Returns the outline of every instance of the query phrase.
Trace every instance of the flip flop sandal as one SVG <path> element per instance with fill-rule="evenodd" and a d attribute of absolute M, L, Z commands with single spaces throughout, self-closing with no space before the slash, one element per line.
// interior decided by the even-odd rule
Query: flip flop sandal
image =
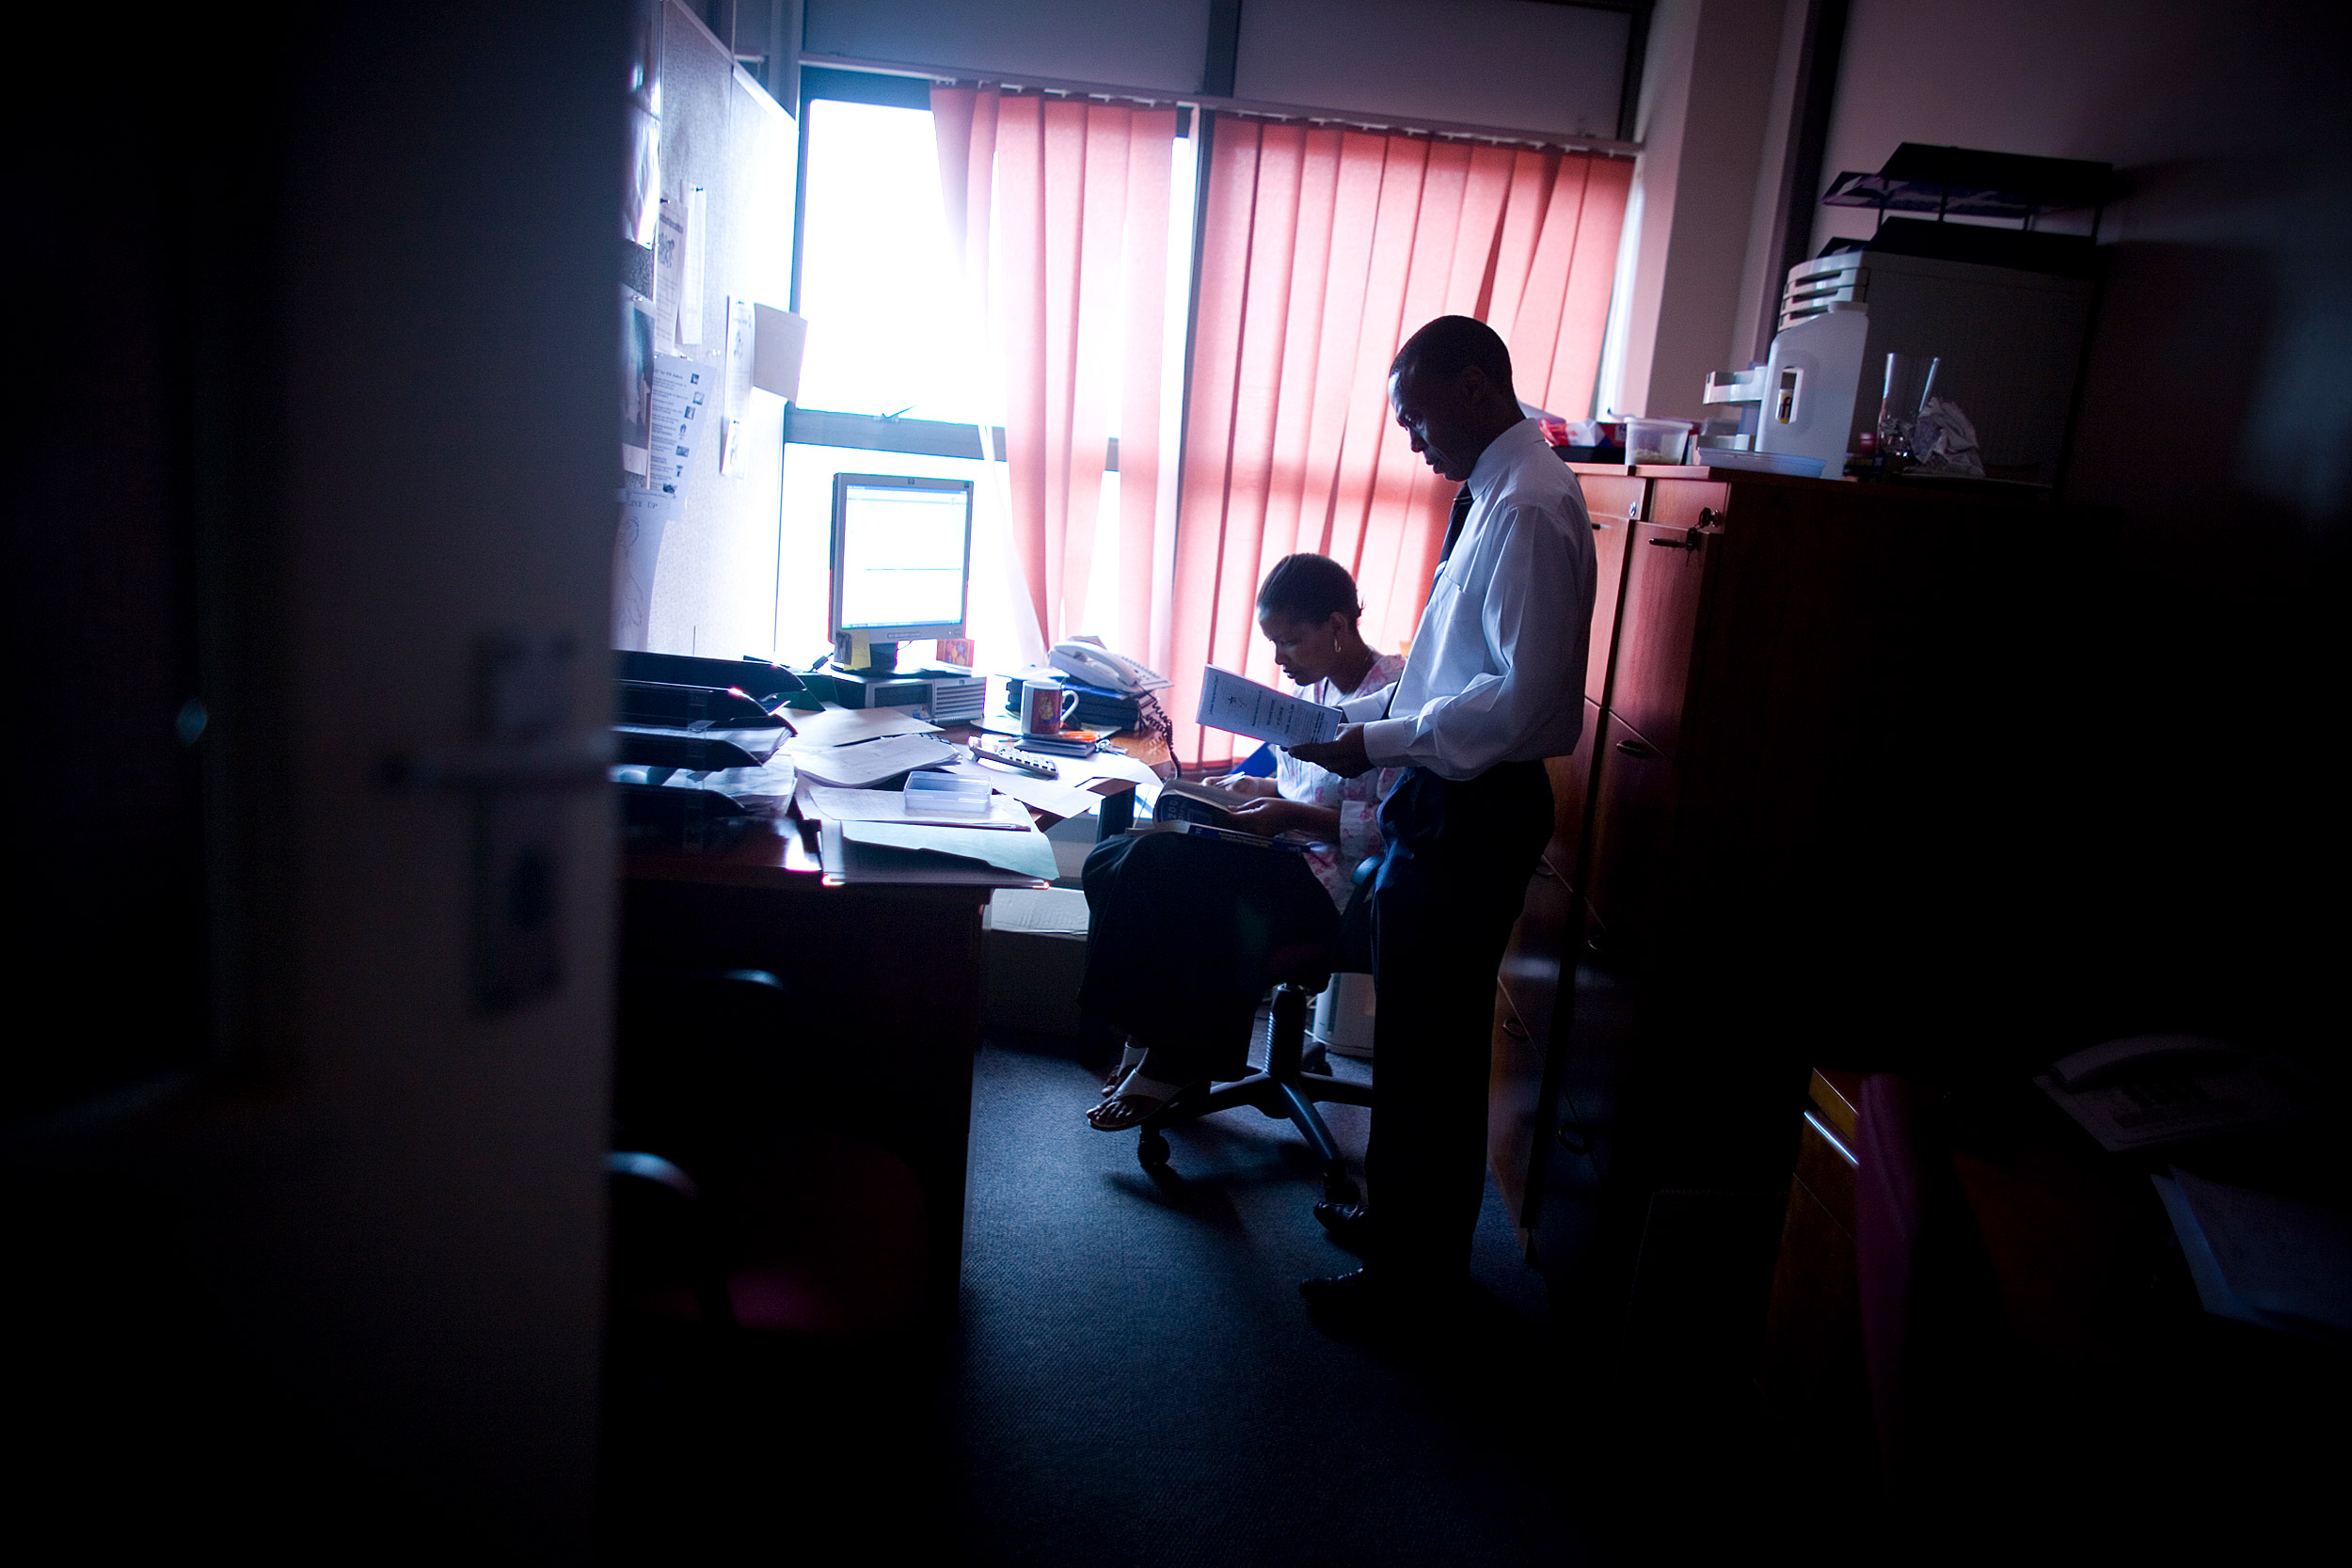
<path fill-rule="evenodd" d="M 1148 1053 L 1145 1047 L 1130 1044 L 1123 1048 L 1120 1059 L 1117 1067 L 1104 1079 L 1099 1099 L 1107 1100 L 1117 1093 L 1128 1075 L 1140 1066 Z"/>
<path fill-rule="evenodd" d="M 1146 1079 L 1138 1069 L 1128 1074 L 1113 1096 L 1086 1115 L 1089 1125 L 1098 1132 L 1113 1132 L 1132 1130 L 1157 1113 L 1183 1091 L 1184 1085 Z"/>

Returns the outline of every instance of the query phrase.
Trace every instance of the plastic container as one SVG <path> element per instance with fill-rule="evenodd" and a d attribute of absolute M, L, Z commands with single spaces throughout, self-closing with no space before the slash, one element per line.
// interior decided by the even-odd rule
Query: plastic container
<path fill-rule="evenodd" d="M 989 782 L 932 771 L 917 771 L 909 773 L 904 788 L 908 811 L 930 814 L 984 816 L 990 812 L 993 787 Z"/>
<path fill-rule="evenodd" d="M 1685 448 L 1692 427 L 1690 421 L 1676 420 L 1629 419 L 1626 422 L 1626 441 L 1627 460 L 1633 465 L 1680 465 L 1683 461 Z"/>

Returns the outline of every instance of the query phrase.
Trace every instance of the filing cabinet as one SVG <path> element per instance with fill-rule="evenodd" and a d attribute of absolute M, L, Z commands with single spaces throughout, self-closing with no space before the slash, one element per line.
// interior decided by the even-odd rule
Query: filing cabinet
<path fill-rule="evenodd" d="M 1766 1134 L 1804 1106 L 1810 1066 L 1883 1022 L 1895 998 L 1950 984 L 1951 959 L 1995 895 L 1999 846 L 1982 840 L 1968 806 L 1990 700 L 2010 681 L 2002 660 L 2019 647 L 2035 542 L 2055 540 L 2067 516 L 2044 502 L 1690 467 L 1589 470 L 1580 466 L 1599 568 L 1577 752 L 1548 761 L 1558 816 L 1498 977 L 1489 1099 L 1489 1164 L 1534 1257 L 1565 1081 L 1597 1085 L 1610 1125 L 1578 1114 L 1577 1142 L 1609 1151 L 1581 1233 L 1597 1237 L 1599 1275 L 1629 1270 L 1651 1193 L 1663 1187 L 1759 1191 L 1788 1184 L 1786 1142 Z M 1624 998 L 1606 1037 L 1576 1015 L 1579 970 Z"/>

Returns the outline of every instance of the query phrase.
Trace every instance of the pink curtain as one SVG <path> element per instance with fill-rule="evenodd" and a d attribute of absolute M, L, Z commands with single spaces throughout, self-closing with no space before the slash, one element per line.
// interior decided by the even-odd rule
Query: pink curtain
<path fill-rule="evenodd" d="M 1355 572 L 1366 609 L 1365 636 L 1378 650 L 1395 650 L 1410 636 L 1426 592 L 1454 490 L 1415 457 L 1386 405 L 1386 366 L 1405 336 L 1438 314 L 1470 314 L 1490 322 L 1510 344 L 1519 396 L 1566 419 L 1589 418 L 1631 166 L 1622 160 L 1217 116 L 1207 178 L 1174 578 L 1172 663 L 1179 757 L 1195 766 L 1227 756 L 1232 737 L 1182 721 L 1206 662 L 1274 680 L 1270 647 L 1255 633 L 1254 589 L 1277 559 L 1298 550 L 1330 554 Z"/>
<path fill-rule="evenodd" d="M 1005 416 L 1011 542 L 1026 594 L 1046 642 L 1100 628 L 1133 649 L 1148 643 L 1154 510 L 1158 485 L 1169 176 L 1177 112 L 1002 93 L 993 88 L 934 87 L 932 103 L 949 228 L 996 356 Z M 1118 574 L 1112 604 L 1087 602 L 1100 530 L 1118 530 Z M 1115 430 L 1119 439 L 1120 515 L 1099 516 L 1108 439 Z"/>

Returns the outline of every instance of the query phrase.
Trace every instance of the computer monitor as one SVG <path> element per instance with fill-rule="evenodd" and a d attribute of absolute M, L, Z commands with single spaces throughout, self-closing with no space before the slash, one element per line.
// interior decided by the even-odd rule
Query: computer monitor
<path fill-rule="evenodd" d="M 831 630 L 838 660 L 846 662 L 852 632 L 865 634 L 874 669 L 894 670 L 898 641 L 963 637 L 968 595 L 973 485 L 970 481 L 841 473 L 834 476 L 831 530 Z"/>

